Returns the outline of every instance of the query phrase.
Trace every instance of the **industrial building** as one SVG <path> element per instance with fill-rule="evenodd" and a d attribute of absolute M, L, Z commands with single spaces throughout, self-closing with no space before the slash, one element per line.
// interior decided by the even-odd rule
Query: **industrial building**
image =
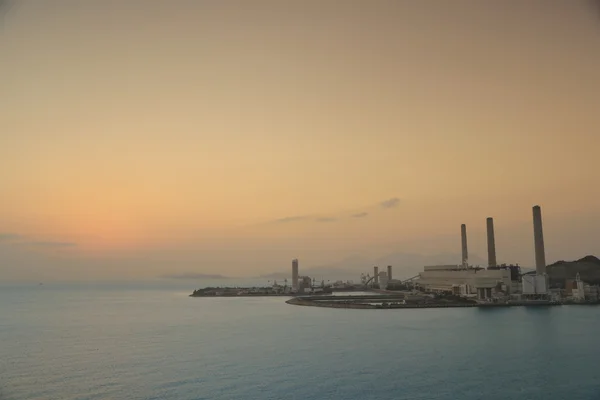
<path fill-rule="evenodd" d="M 379 287 L 383 289 L 383 288 L 387 288 L 389 279 L 388 276 L 387 272 L 381 271 L 383 272 L 379 272 L 378 278 L 379 282 Z"/>
<path fill-rule="evenodd" d="M 501 292 L 506 295 L 518 291 L 518 266 L 503 266 L 492 269 L 487 269 L 476 267 L 462 268 L 462 266 L 452 265 L 439 265 L 437 266 L 426 266 L 416 282 L 416 285 L 428 291 L 435 292 L 450 292 L 454 294 L 469 297 L 477 295 L 478 298 L 483 299 L 492 297 L 493 292 Z"/>
<path fill-rule="evenodd" d="M 300 294 L 309 293 L 314 291 L 313 286 L 313 282 L 311 278 L 307 276 L 299 276 L 299 263 L 298 259 L 292 259 L 292 283 L 291 292 Z"/>
<path fill-rule="evenodd" d="M 402 281 L 392 279 L 392 265 L 387 265 L 387 271 L 380 271 L 378 266 L 373 266 L 373 276 L 362 274 L 361 279 L 362 285 L 366 286 L 372 281 L 373 286 L 382 289 L 386 289 L 390 285 L 401 285 Z"/>
<path fill-rule="evenodd" d="M 546 274 L 545 255 L 541 214 L 540 206 L 533 206 L 533 218 L 536 270 L 535 274 L 522 276 L 519 265 L 498 265 L 496 255 L 494 224 L 493 218 L 489 217 L 486 220 L 488 263 L 487 268 L 470 266 L 468 262 L 468 254 L 466 224 L 461 224 L 461 243 L 462 261 L 460 265 L 447 265 L 425 266 L 415 283 L 417 287 L 429 292 L 444 292 L 467 297 L 475 297 L 481 301 L 489 301 L 500 298 L 508 298 L 518 296 L 518 300 L 541 300 L 548 299 L 549 289 L 548 278 Z M 577 291 L 576 296 L 581 296 Z"/>
<path fill-rule="evenodd" d="M 313 283 L 310 277 L 306 276 L 301 276 L 299 282 L 297 289 L 295 292 L 302 294 L 307 292 L 311 292 L 312 290 Z"/>

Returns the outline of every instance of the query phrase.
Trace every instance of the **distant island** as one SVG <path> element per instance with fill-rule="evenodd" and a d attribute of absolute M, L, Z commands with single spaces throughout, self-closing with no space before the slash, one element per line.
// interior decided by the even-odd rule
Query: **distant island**
<path fill-rule="evenodd" d="M 162 278 L 171 279 L 231 279 L 233 278 L 217 274 L 206 274 L 189 272 L 189 273 L 174 274 L 170 274 L 161 276 Z"/>

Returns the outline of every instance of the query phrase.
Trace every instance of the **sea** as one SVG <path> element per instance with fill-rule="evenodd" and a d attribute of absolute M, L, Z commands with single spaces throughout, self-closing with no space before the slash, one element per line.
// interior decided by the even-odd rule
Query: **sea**
<path fill-rule="evenodd" d="M 367 399 L 478 399 L 583 400 L 600 399 L 600 307 L 590 306 L 479 309 L 475 308 L 363 310 L 318 308 L 287 305 L 282 297 L 242 298 L 188 298 L 191 290 L 211 283 L 190 281 L 139 282 L 0 284 L 0 400 L 143 399 L 205 400 L 268 399 L 278 400 Z"/>

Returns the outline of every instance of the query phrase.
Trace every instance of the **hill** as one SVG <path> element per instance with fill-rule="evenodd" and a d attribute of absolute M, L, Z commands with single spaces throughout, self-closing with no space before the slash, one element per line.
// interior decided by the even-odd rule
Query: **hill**
<path fill-rule="evenodd" d="M 547 266 L 546 269 L 552 285 L 563 287 L 566 280 L 570 279 L 574 279 L 579 272 L 581 280 L 587 283 L 596 285 L 600 283 L 600 259 L 591 255 L 589 255 L 575 261 L 559 261 Z"/>

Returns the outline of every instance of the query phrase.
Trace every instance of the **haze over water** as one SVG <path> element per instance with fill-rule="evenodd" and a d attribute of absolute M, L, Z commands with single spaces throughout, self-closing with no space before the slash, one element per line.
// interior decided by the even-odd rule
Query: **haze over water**
<path fill-rule="evenodd" d="M 600 319 L 597 308 L 584 306 L 498 309 L 356 310 L 327 309 L 286 305 L 283 298 L 188 298 L 189 288 L 180 284 L 163 287 L 141 283 L 125 285 L 88 285 L 0 286 L 0 398 L 10 400 L 55 399 L 71 400 L 136 399 L 220 400 L 241 399 L 400 399 L 477 400 L 481 399 L 590 400 L 600 396 L 600 378 L 597 333 L 600 328 Z"/>

